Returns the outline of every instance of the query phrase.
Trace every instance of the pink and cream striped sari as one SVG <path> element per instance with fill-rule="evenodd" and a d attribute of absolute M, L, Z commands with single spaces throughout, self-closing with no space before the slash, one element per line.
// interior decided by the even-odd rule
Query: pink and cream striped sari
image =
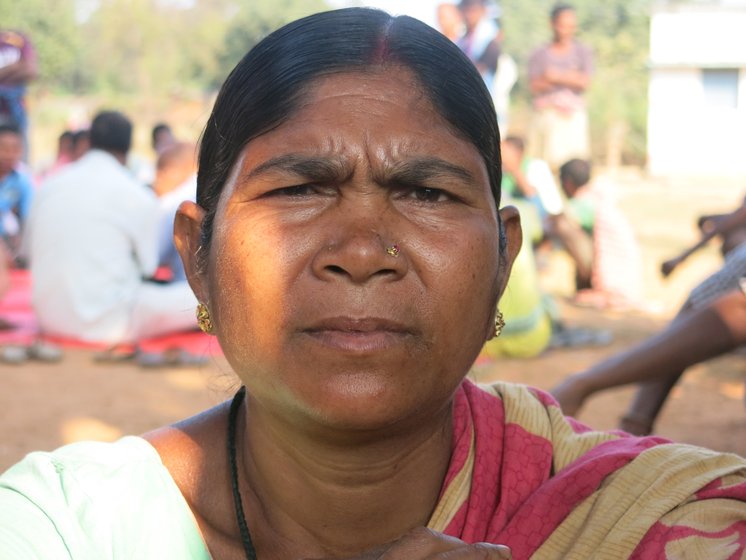
<path fill-rule="evenodd" d="M 573 559 L 746 558 L 746 460 L 737 456 L 714 452 L 653 437 L 637 438 L 618 432 L 595 432 L 563 415 L 553 399 L 545 393 L 518 385 L 500 384 L 481 388 L 466 380 L 455 397 L 453 455 L 438 505 L 428 526 L 469 542 L 489 542 L 510 545 L 515 559 Z"/>

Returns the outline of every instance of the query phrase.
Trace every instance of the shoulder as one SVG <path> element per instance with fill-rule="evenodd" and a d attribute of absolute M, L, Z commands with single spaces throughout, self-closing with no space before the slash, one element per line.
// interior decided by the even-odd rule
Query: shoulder
<path fill-rule="evenodd" d="M 104 550 L 125 553 L 130 547 L 139 548 L 138 539 L 142 542 L 162 538 L 178 550 L 199 548 L 201 538 L 187 505 L 153 447 L 144 438 L 126 437 L 114 443 L 83 442 L 69 445 L 50 453 L 32 453 L 0 477 L 0 548 L 8 541 L 25 550 L 36 550 L 35 535 L 39 535 L 39 546 L 66 549 L 71 557 L 102 557 Z M 1 514 L 12 509 L 13 516 Z M 184 558 L 200 558 L 189 555 Z"/>
<path fill-rule="evenodd" d="M 195 503 L 199 500 L 196 494 L 199 486 L 203 486 L 206 477 L 211 478 L 217 472 L 222 473 L 227 463 L 216 468 L 215 458 L 225 461 L 227 418 L 229 403 L 225 402 L 199 414 L 176 424 L 146 433 L 142 436 L 153 448 L 188 502 Z"/>
<path fill-rule="evenodd" d="M 78 492 L 82 495 L 91 496 L 121 492 L 128 492 L 126 483 L 133 478 L 138 478 L 150 474 L 162 476 L 162 466 L 156 452 L 144 439 L 135 437 L 125 437 L 114 443 L 88 442 L 80 442 L 62 447 L 52 452 L 35 452 L 30 454 L 0 477 L 0 488 L 13 489 L 38 503 L 43 503 L 46 499 L 61 491 L 65 493 Z"/>

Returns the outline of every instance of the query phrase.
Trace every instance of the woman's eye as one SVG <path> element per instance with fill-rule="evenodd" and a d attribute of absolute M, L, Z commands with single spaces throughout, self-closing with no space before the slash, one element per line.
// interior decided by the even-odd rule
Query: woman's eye
<path fill-rule="evenodd" d="M 445 191 L 439 189 L 433 188 L 419 187 L 421 188 L 415 188 L 411 190 L 410 196 L 421 202 L 444 202 L 450 200 L 450 198 Z"/>
<path fill-rule="evenodd" d="M 307 184 L 298 185 L 276 189 L 268 193 L 268 195 L 273 196 L 300 197 L 314 194 L 319 191 L 315 185 Z"/>

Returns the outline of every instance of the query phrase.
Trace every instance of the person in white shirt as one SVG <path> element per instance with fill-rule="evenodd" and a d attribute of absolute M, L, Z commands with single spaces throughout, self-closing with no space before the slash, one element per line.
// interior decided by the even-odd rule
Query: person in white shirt
<path fill-rule="evenodd" d="M 159 204 L 154 194 L 131 176 L 124 164 L 131 144 L 132 126 L 127 117 L 117 112 L 106 111 L 98 114 L 90 127 L 91 151 L 44 184 L 34 202 L 31 213 L 26 246 L 31 267 L 33 304 L 43 333 L 52 335 L 110 344 L 135 342 L 141 339 L 196 327 L 194 311 L 197 302 L 186 281 L 162 284 L 149 281 L 158 266 Z"/>
<path fill-rule="evenodd" d="M 186 142 L 176 142 L 161 151 L 157 160 L 155 178 L 153 185 L 153 190 L 158 197 L 160 209 L 159 258 L 160 266 L 166 268 L 170 274 L 172 280 L 186 280 L 184 268 L 175 246 L 173 237 L 174 225 L 174 219 L 178 206 L 185 200 L 195 201 L 197 186 L 197 149 L 195 144 Z"/>

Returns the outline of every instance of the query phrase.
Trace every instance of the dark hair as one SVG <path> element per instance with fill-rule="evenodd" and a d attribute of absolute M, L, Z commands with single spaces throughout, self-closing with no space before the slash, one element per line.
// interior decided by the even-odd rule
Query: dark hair
<path fill-rule="evenodd" d="M 20 137 L 21 135 L 20 129 L 17 125 L 8 123 L 9 124 L 0 124 L 0 135 L 5 134 L 12 134 Z"/>
<path fill-rule="evenodd" d="M 155 148 L 158 138 L 158 137 L 162 132 L 166 132 L 171 133 L 171 127 L 167 124 L 162 122 L 156 124 L 153 128 L 151 134 L 151 145 Z"/>
<path fill-rule="evenodd" d="M 587 184 L 590 181 L 591 167 L 588 161 L 580 159 L 571 159 L 562 165 L 559 170 L 560 179 L 563 184 L 567 181 L 570 181 L 575 188 L 579 188 Z"/>
<path fill-rule="evenodd" d="M 117 153 L 121 153 L 126 154 L 129 150 L 131 145 L 132 131 L 132 123 L 124 114 L 114 111 L 102 111 L 97 114 L 93 120 L 90 129 L 90 142 L 91 148 Z"/>
<path fill-rule="evenodd" d="M 525 143 L 522 137 L 511 135 L 504 138 L 503 142 L 509 144 L 521 152 L 525 152 Z"/>
<path fill-rule="evenodd" d="M 223 84 L 202 136 L 199 161 L 197 202 L 206 211 L 202 235 L 203 250 L 209 246 L 214 215 L 220 194 L 232 168 L 247 143 L 290 119 L 313 80 L 333 74 L 399 65 L 411 71 L 438 112 L 453 128 L 454 132 L 474 145 L 480 153 L 486 166 L 493 195 L 499 207 L 501 171 L 498 127 L 490 95 L 481 77 L 469 59 L 448 39 L 430 26 L 407 16 L 392 17 L 383 11 L 365 8 L 347 8 L 312 15 L 288 24 L 270 34 L 246 54 Z"/>
<path fill-rule="evenodd" d="M 557 3 L 552 9 L 550 13 L 550 19 L 553 23 L 558 18 L 560 14 L 566 11 L 575 11 L 574 6 L 566 3 Z"/>

